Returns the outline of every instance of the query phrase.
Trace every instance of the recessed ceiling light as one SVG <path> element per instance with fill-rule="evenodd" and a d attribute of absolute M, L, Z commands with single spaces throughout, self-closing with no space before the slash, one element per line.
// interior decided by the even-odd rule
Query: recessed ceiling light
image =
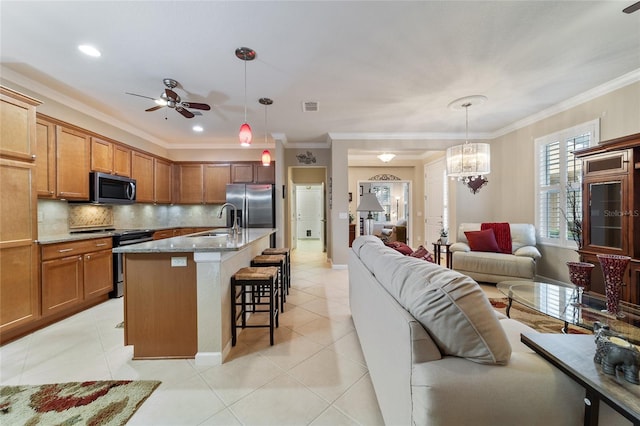
<path fill-rule="evenodd" d="M 202 132 L 204 130 L 202 126 L 198 125 L 194 125 L 192 128 L 193 131 L 196 132 Z"/>
<path fill-rule="evenodd" d="M 101 52 L 99 50 L 92 46 L 88 45 L 80 45 L 79 44 L 78 49 L 85 54 L 92 57 L 99 57 L 101 56 Z"/>

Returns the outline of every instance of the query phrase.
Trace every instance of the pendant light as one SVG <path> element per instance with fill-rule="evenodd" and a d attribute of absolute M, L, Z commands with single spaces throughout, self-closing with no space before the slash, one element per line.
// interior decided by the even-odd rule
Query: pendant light
<path fill-rule="evenodd" d="M 252 141 L 252 133 L 251 128 L 247 122 L 247 80 L 246 63 L 255 59 L 256 55 L 255 51 L 246 47 L 241 47 L 236 49 L 235 54 L 237 57 L 245 62 L 244 69 L 244 123 L 240 126 L 239 136 L 240 144 L 243 146 L 250 146 Z"/>
<path fill-rule="evenodd" d="M 268 145 L 267 134 L 267 106 L 273 104 L 273 100 L 269 98 L 260 98 L 258 102 L 266 107 L 264 108 L 265 114 L 265 145 Z M 262 165 L 266 167 L 271 165 L 271 155 L 269 150 L 265 149 L 262 153 L 261 159 Z"/>
<path fill-rule="evenodd" d="M 449 108 L 455 110 L 460 110 L 464 108 L 466 116 L 465 131 L 465 143 L 463 144 L 448 148 L 446 152 L 447 172 L 448 176 L 468 184 L 473 181 L 480 180 L 484 180 L 484 176 L 490 173 L 490 145 L 486 143 L 469 143 L 468 138 L 468 109 L 473 105 L 478 105 L 485 102 L 487 98 L 479 95 L 475 95 L 455 100 L 449 104 Z"/>

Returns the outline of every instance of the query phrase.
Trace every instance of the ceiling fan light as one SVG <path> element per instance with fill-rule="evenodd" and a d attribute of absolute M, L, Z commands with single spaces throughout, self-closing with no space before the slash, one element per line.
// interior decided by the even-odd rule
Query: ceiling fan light
<path fill-rule="evenodd" d="M 245 122 L 245 123 L 241 125 L 239 133 L 239 139 L 242 146 L 250 146 L 252 141 L 252 133 L 251 128 L 248 123 Z"/>
<path fill-rule="evenodd" d="M 271 165 L 271 156 L 270 151 L 265 149 L 262 153 L 261 159 L 262 161 L 262 165 L 266 167 Z"/>
<path fill-rule="evenodd" d="M 161 106 L 165 106 L 167 105 L 167 101 L 164 99 L 155 99 L 154 101 L 157 105 Z"/>

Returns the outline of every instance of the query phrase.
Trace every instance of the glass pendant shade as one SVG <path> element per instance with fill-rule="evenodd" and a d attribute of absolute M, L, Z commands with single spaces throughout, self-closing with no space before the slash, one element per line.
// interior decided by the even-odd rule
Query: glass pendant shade
<path fill-rule="evenodd" d="M 250 146 L 252 141 L 252 133 L 251 128 L 248 123 L 245 122 L 240 128 L 239 135 L 239 139 L 242 146 Z"/>
<path fill-rule="evenodd" d="M 270 166 L 271 162 L 271 155 L 269 150 L 264 150 L 262 153 L 262 157 L 261 158 L 263 167 L 264 166 Z"/>
<path fill-rule="evenodd" d="M 448 148 L 446 152 L 447 168 L 447 176 L 460 179 L 473 178 L 486 175 L 490 173 L 490 145 L 486 143 L 467 143 Z"/>

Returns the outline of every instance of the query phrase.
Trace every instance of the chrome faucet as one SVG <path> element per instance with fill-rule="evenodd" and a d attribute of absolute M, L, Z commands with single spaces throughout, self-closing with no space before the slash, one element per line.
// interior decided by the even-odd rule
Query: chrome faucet
<path fill-rule="evenodd" d="M 235 205 L 230 203 L 224 203 L 221 207 L 218 216 L 219 219 L 222 218 L 223 211 L 225 207 L 229 207 L 233 208 L 233 225 L 231 229 L 232 230 L 232 234 L 235 236 L 239 234 L 239 229 L 237 221 L 237 209 Z"/>

